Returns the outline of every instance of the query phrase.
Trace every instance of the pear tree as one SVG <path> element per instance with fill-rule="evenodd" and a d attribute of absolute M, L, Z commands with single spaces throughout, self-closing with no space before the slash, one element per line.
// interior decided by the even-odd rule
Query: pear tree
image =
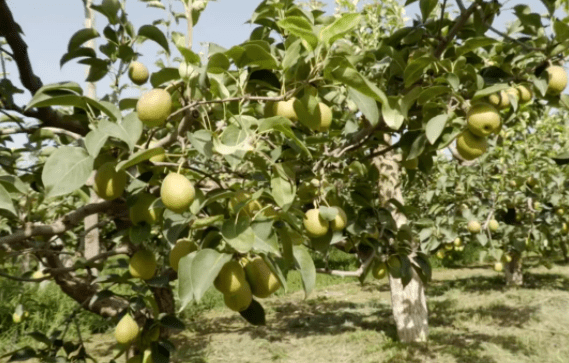
<path fill-rule="evenodd" d="M 44 84 L 33 68 L 21 30 L 5 0 L 0 0 L 0 35 L 2 60 L 16 64 L 19 73 L 5 76 L 0 84 L 0 108 L 2 112 L 0 196 L 2 269 L 0 276 L 23 282 L 53 281 L 80 307 L 117 323 L 117 358 L 124 354 L 131 361 L 168 362 L 173 346 L 170 336 L 185 327 L 176 313 L 201 300 L 207 290 L 215 286 L 223 295 L 227 307 L 253 325 L 264 325 L 266 318 L 262 300 L 287 285 L 287 272 L 299 269 L 307 298 L 313 290 L 318 273 L 352 276 L 363 282 L 368 275 L 388 279 L 397 334 L 404 344 L 428 340 L 428 317 L 425 288 L 432 274 L 428 256 L 439 248 L 433 236 L 445 235 L 455 246 L 457 239 L 483 238 L 482 207 L 466 215 L 481 221 L 468 235 L 432 228 L 445 222 L 427 220 L 417 207 L 433 201 L 429 190 L 426 201 L 406 203 L 425 188 L 419 183 L 445 169 L 476 166 L 498 150 L 505 150 L 503 130 L 528 140 L 537 126 L 534 115 L 546 118 L 567 105 L 563 61 L 568 52 L 569 23 L 557 15 L 566 2 L 544 1 L 547 13 L 542 17 L 524 4 L 505 9 L 496 1 L 465 1 L 408 0 L 405 6 L 419 6 L 419 14 L 410 22 L 404 21 L 405 8 L 396 1 L 338 1 L 335 14 L 326 14 L 312 1 L 308 7 L 291 0 L 260 0 L 250 19 L 253 29 L 248 39 L 227 49 L 211 42 L 205 55 L 197 54 L 192 43 L 193 28 L 207 7 L 207 0 L 180 0 L 168 9 L 159 1 L 146 1 L 163 19 L 152 24 L 138 24 L 126 11 L 125 1 L 103 0 L 89 6 L 106 20 L 97 28 L 79 29 L 70 39 L 60 65 L 76 62 L 90 66 L 86 82 L 109 85 L 110 93 L 100 98 L 89 96 L 77 81 Z M 80 360 L 87 358 L 82 342 L 71 341 L 60 331 L 34 334 L 44 348 L 17 348 L 12 360 L 28 358 L 54 359 L 62 341 L 75 348 L 66 358 Z M 313 254 L 326 254 L 334 247 L 353 254 L 360 264 L 358 271 L 338 271 L 314 267 Z M 554 199 L 534 196 L 548 181 L 534 165 L 527 164 L 530 199 L 544 203 L 540 212 L 547 218 L 550 204 L 564 208 L 562 192 Z M 16 274 L 12 268 L 26 255 L 33 255 L 44 276 L 35 279 L 30 271 Z M 80 242 L 93 229 L 99 230 L 100 253 L 88 258 Z M 141 42 L 153 44 L 158 50 L 155 64 L 143 64 L 138 57 Z M 506 34 L 493 22 L 499 12 L 508 12 L 517 19 Z M 28 135 L 23 148 L 11 149 L 6 145 L 12 134 Z M 172 29 L 168 19 L 187 22 L 185 34 Z M 32 97 L 26 105 L 14 102 L 14 94 L 25 92 Z M 101 222 L 85 227 L 84 220 L 98 214 Z M 138 99 L 124 96 L 130 88 L 141 90 Z M 102 44 L 97 50 L 84 45 L 92 39 Z M 471 180 L 461 179 L 460 188 L 471 190 Z M 511 150 L 510 166 L 522 160 Z M 527 204 L 522 210 L 536 213 L 536 206 Z M 460 162 L 440 157 L 451 152 Z M 128 294 L 117 291 L 117 285 L 128 289 Z M 491 171 L 485 183 L 499 175 Z M 542 140 L 531 146 L 547 147 Z"/>

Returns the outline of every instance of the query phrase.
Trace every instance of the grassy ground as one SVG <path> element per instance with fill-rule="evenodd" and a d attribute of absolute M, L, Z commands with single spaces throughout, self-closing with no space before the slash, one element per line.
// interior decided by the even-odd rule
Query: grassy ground
<path fill-rule="evenodd" d="M 207 309 L 187 320 L 188 329 L 174 338 L 179 349 L 173 358 L 174 362 L 208 363 L 243 362 L 293 362 L 297 363 L 390 362 L 476 363 L 569 362 L 569 267 L 557 266 L 550 270 L 538 267 L 525 273 L 526 285 L 519 289 L 505 289 L 502 276 L 488 269 L 470 268 L 439 270 L 435 272 L 433 282 L 427 290 L 430 315 L 430 342 L 425 345 L 403 345 L 397 342 L 391 313 L 388 286 L 383 282 L 370 281 L 363 286 L 352 280 L 320 276 L 317 290 L 305 301 L 301 291 L 262 300 L 267 314 L 267 327 L 251 327 L 238 315 L 222 307 L 216 292 L 212 292 L 206 300 Z M 109 348 L 113 341 L 110 334 L 91 336 L 89 346 L 102 361 L 107 361 L 112 352 Z M 291 279 L 292 290 L 299 290 L 299 277 L 294 274 Z"/>

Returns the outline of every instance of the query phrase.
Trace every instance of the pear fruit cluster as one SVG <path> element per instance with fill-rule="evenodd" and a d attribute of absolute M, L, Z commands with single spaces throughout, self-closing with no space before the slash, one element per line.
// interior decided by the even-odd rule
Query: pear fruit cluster
<path fill-rule="evenodd" d="M 250 305 L 252 301 L 252 293 L 250 285 L 246 279 L 245 272 L 241 264 L 235 260 L 231 260 L 224 265 L 214 281 L 214 285 L 216 289 L 224 294 L 224 301 L 227 307 L 234 311 L 239 312 L 246 310 Z"/>
<path fill-rule="evenodd" d="M 266 104 L 265 111 L 265 117 L 277 116 L 281 116 L 286 118 L 293 122 L 299 121 L 311 130 L 319 132 L 326 132 L 331 125 L 333 117 L 332 111 L 329 106 L 322 102 L 320 102 L 311 109 L 307 105 L 304 99 L 298 99 L 294 97 L 286 101 L 272 102 Z"/>
<path fill-rule="evenodd" d="M 342 208 L 335 206 L 331 208 L 335 208 L 337 212 L 335 218 L 331 221 L 324 219 L 320 213 L 319 209 L 315 208 L 306 211 L 303 221 L 304 228 L 309 237 L 313 238 L 317 238 L 325 236 L 329 230 L 336 231 L 341 231 L 346 228 L 348 220 L 346 213 Z"/>
<path fill-rule="evenodd" d="M 471 107 L 467 114 L 467 129 L 460 134 L 456 140 L 456 148 L 461 157 L 466 160 L 474 160 L 486 152 L 487 148 L 487 142 L 486 137 L 500 129 L 501 125 L 501 118 L 497 109 L 489 103 L 478 103 Z"/>
<path fill-rule="evenodd" d="M 281 283 L 260 255 L 252 258 L 244 258 L 240 261 L 232 260 L 226 263 L 222 268 L 214 281 L 214 285 L 216 289 L 224 294 L 224 301 L 227 307 L 234 311 L 239 312 L 246 310 L 250 305 L 254 296 L 260 298 L 265 298 L 270 296 L 281 287 Z"/>

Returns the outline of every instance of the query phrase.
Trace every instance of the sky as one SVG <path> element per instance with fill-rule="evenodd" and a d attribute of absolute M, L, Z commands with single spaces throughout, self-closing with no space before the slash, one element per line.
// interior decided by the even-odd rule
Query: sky
<path fill-rule="evenodd" d="M 60 68 L 59 61 L 62 55 L 66 52 L 68 41 L 73 34 L 84 27 L 84 9 L 82 0 L 7 0 L 8 4 L 16 20 L 24 31 L 30 57 L 34 71 L 42 80 L 44 84 L 72 80 L 84 85 L 86 67 L 72 60 Z M 202 44 L 212 42 L 228 48 L 246 40 L 254 26 L 245 23 L 261 0 L 218 0 L 210 2 L 194 30 L 194 51 L 204 50 Z M 160 9 L 148 7 L 142 2 L 135 0 L 127 0 L 127 12 L 136 29 L 145 24 L 150 24 L 155 20 L 164 18 L 166 12 Z M 498 27 L 503 28 L 503 24 L 513 19 L 510 9 L 516 4 L 521 3 L 528 4 L 534 12 L 544 13 L 545 9 L 539 0 L 522 1 L 510 0 L 503 1 L 506 5 L 504 13 L 498 20 Z M 158 70 L 154 63 L 154 56 L 160 48 L 155 42 L 147 41 L 136 50 L 144 55 L 139 59 L 147 65 L 151 72 Z M 414 18 L 418 12 L 418 2 L 406 8 L 407 17 Z M 15 99 L 21 105 L 29 101 L 31 95 L 27 92 Z M 15 66 L 8 64 L 8 70 L 13 81 L 19 78 Z M 96 26 L 100 31 L 106 24 L 106 19 L 99 15 L 96 18 Z M 323 0 L 329 13 L 334 11 L 335 0 Z M 181 12 L 182 6 L 179 0 L 161 0 L 165 4 L 171 3 Z M 98 96 L 102 97 L 108 90 L 102 81 L 98 86 Z M 186 24 L 182 21 L 177 30 L 185 34 Z M 132 89 L 125 96 L 136 96 L 140 90 Z M 96 46 L 103 44 L 100 37 Z M 102 0 L 94 0 L 94 4 L 99 4 Z M 449 0 L 449 4 L 455 2 Z"/>

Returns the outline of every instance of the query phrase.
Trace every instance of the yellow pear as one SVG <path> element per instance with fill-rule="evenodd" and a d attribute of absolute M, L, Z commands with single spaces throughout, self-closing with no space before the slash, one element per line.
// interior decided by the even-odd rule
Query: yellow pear
<path fill-rule="evenodd" d="M 179 262 L 181 258 L 197 250 L 197 245 L 193 242 L 187 239 L 182 239 L 177 241 L 177 242 L 170 252 L 169 259 L 169 263 L 172 268 L 177 272 L 178 270 Z"/>
<path fill-rule="evenodd" d="M 120 344 L 128 344 L 134 341 L 137 337 L 139 333 L 139 327 L 135 320 L 129 314 L 125 314 L 121 319 L 117 325 L 115 331 L 115 335 L 116 341 Z"/>
<path fill-rule="evenodd" d="M 281 116 L 287 118 L 291 121 L 297 121 L 298 117 L 294 107 L 294 105 L 297 100 L 296 98 L 292 98 L 287 101 L 280 101 L 272 104 L 272 114 L 275 116 Z"/>
<path fill-rule="evenodd" d="M 157 127 L 163 125 L 166 120 L 170 115 L 172 106 L 172 99 L 169 93 L 162 89 L 154 89 L 141 96 L 136 105 L 136 109 L 138 116 L 142 123 L 149 127 Z"/>
<path fill-rule="evenodd" d="M 337 210 L 337 214 L 334 220 L 329 223 L 330 228 L 334 231 L 341 231 L 346 228 L 348 220 L 345 212 L 342 208 L 338 207 L 331 207 Z"/>
<path fill-rule="evenodd" d="M 329 226 L 329 222 L 321 217 L 320 214 L 319 209 L 309 209 L 305 214 L 303 222 L 305 228 L 307 233 L 311 237 L 320 237 L 324 236 L 328 232 Z"/>
<path fill-rule="evenodd" d="M 13 322 L 17 324 L 21 322 L 22 320 L 22 316 L 19 314 L 15 312 L 14 312 L 12 316 L 12 318 Z"/>
<path fill-rule="evenodd" d="M 497 108 L 502 109 L 506 108 L 510 105 L 510 101 L 506 91 L 500 91 L 500 92 L 493 94 L 488 97 L 488 103 Z"/>
<path fill-rule="evenodd" d="M 154 255 L 151 251 L 145 250 L 139 250 L 130 258 L 129 265 L 129 270 L 131 275 L 136 278 L 140 278 L 144 280 L 147 280 L 153 277 L 155 273 L 157 265 L 156 260 Z"/>
<path fill-rule="evenodd" d="M 153 360 L 152 353 L 151 349 L 146 349 L 144 352 L 143 356 L 142 363 L 153 363 Z"/>
<path fill-rule="evenodd" d="M 166 159 L 166 155 L 164 150 L 162 147 L 162 153 L 159 154 L 154 156 L 149 159 L 152 162 L 164 162 Z M 155 146 L 157 143 L 157 141 L 153 141 L 155 140 L 149 142 L 149 149 L 155 148 Z"/>
<path fill-rule="evenodd" d="M 137 196 L 135 203 L 130 207 L 129 211 L 129 215 L 132 222 L 135 225 L 142 222 L 145 222 L 150 225 L 157 223 L 160 220 L 162 212 L 162 208 L 155 208 L 149 209 L 150 207 L 157 198 L 150 194 L 146 193 L 142 193 Z"/>
<path fill-rule="evenodd" d="M 230 210 L 234 212 L 235 208 L 238 204 L 247 200 L 251 197 L 251 195 L 241 190 L 239 190 L 229 201 L 228 206 Z M 252 217 L 258 212 L 262 209 L 262 206 L 258 200 L 253 200 L 246 205 L 242 207 L 240 211 L 243 212 L 250 217 Z"/>
<path fill-rule="evenodd" d="M 468 160 L 472 160 L 477 158 L 486 152 L 487 148 L 487 142 L 486 138 L 477 136 L 473 134 L 468 130 L 466 130 L 458 136 L 456 140 L 456 147 L 458 152 L 463 159 Z"/>
<path fill-rule="evenodd" d="M 486 103 L 480 103 L 472 106 L 467 114 L 467 126 L 471 133 L 480 137 L 485 137 L 491 134 L 500 127 L 501 123 L 500 113 L 491 105 Z"/>
<path fill-rule="evenodd" d="M 494 270 L 497 272 L 502 272 L 504 267 L 502 262 L 496 262 L 494 266 Z"/>
<path fill-rule="evenodd" d="M 414 159 L 409 159 L 402 161 L 402 164 L 406 169 L 413 170 L 418 168 L 419 162 L 417 158 L 412 158 Z"/>
<path fill-rule="evenodd" d="M 475 220 L 472 220 L 468 222 L 467 228 L 469 232 L 475 234 L 480 233 L 481 229 L 481 226 L 479 222 Z"/>
<path fill-rule="evenodd" d="M 246 278 L 245 272 L 243 268 L 239 262 L 235 260 L 231 260 L 224 265 L 220 271 L 218 275 L 214 281 L 215 288 L 221 292 L 226 295 L 234 295 L 247 283 Z"/>
<path fill-rule="evenodd" d="M 44 273 L 40 270 L 38 270 L 34 272 L 31 277 L 33 279 L 39 279 L 44 277 L 48 275 L 42 274 Z"/>
<path fill-rule="evenodd" d="M 169 209 L 177 213 L 182 213 L 188 209 L 195 197 L 195 190 L 191 182 L 183 175 L 176 173 L 171 173 L 166 176 L 161 186 L 160 193 L 164 206 Z"/>
<path fill-rule="evenodd" d="M 271 271 L 269 267 L 261 257 L 257 256 L 250 260 L 248 260 L 244 267 L 247 280 L 248 281 L 253 295 L 260 298 L 265 298 L 269 296 L 279 289 L 281 286 L 280 282 L 275 274 Z"/>
<path fill-rule="evenodd" d="M 518 85 L 517 88 L 520 97 L 519 101 L 522 105 L 531 101 L 533 97 L 533 94 L 529 85 Z"/>
<path fill-rule="evenodd" d="M 142 363 L 143 361 L 143 356 L 141 355 L 135 355 L 127 360 L 127 363 Z"/>
<path fill-rule="evenodd" d="M 332 120 L 332 112 L 330 108 L 324 103 L 320 102 L 316 111 L 316 115 L 317 127 L 314 129 L 317 131 L 324 132 L 328 130 L 331 124 Z"/>
<path fill-rule="evenodd" d="M 453 250 L 454 246 L 454 244 L 450 243 L 448 243 L 444 245 L 445 250 L 449 250 L 447 251 Z"/>
<path fill-rule="evenodd" d="M 123 194 L 127 180 L 127 175 L 125 171 L 115 171 L 116 163 L 112 162 L 108 162 L 99 167 L 95 175 L 93 186 L 94 190 L 99 197 L 106 200 L 113 200 L 119 197 Z"/>
<path fill-rule="evenodd" d="M 568 80 L 567 73 L 563 67 L 559 66 L 551 66 L 546 69 L 546 71 L 548 74 L 548 86 L 547 93 L 553 95 L 558 95 L 563 92 L 567 84 Z"/>
<path fill-rule="evenodd" d="M 379 279 L 383 279 L 387 274 L 387 265 L 383 262 L 376 262 L 372 268 L 372 274 L 374 278 Z"/>
<path fill-rule="evenodd" d="M 461 247 L 463 244 L 461 238 L 457 237 L 454 241 L 455 248 L 456 247 Z"/>
<path fill-rule="evenodd" d="M 244 283 L 234 294 L 225 294 L 224 299 L 225 305 L 230 309 L 234 311 L 239 312 L 246 310 L 251 304 L 252 300 L 252 294 L 251 289 L 246 280 Z"/>
<path fill-rule="evenodd" d="M 488 222 L 488 229 L 489 227 L 490 231 L 495 232 L 499 229 L 499 222 L 497 220 L 493 219 Z"/>
<path fill-rule="evenodd" d="M 442 250 L 438 250 L 436 254 L 437 258 L 442 259 L 440 260 L 444 259 L 445 255 L 445 251 L 441 249 Z"/>
<path fill-rule="evenodd" d="M 131 81 L 136 84 L 139 85 L 146 83 L 149 77 L 149 73 L 146 66 L 140 62 L 135 61 L 130 63 L 128 71 L 128 75 Z"/>
<path fill-rule="evenodd" d="M 401 268 L 402 266 L 401 261 L 398 256 L 392 256 L 387 260 L 387 264 L 389 269 L 390 274 L 395 278 L 399 278 L 402 276 L 401 272 Z"/>

